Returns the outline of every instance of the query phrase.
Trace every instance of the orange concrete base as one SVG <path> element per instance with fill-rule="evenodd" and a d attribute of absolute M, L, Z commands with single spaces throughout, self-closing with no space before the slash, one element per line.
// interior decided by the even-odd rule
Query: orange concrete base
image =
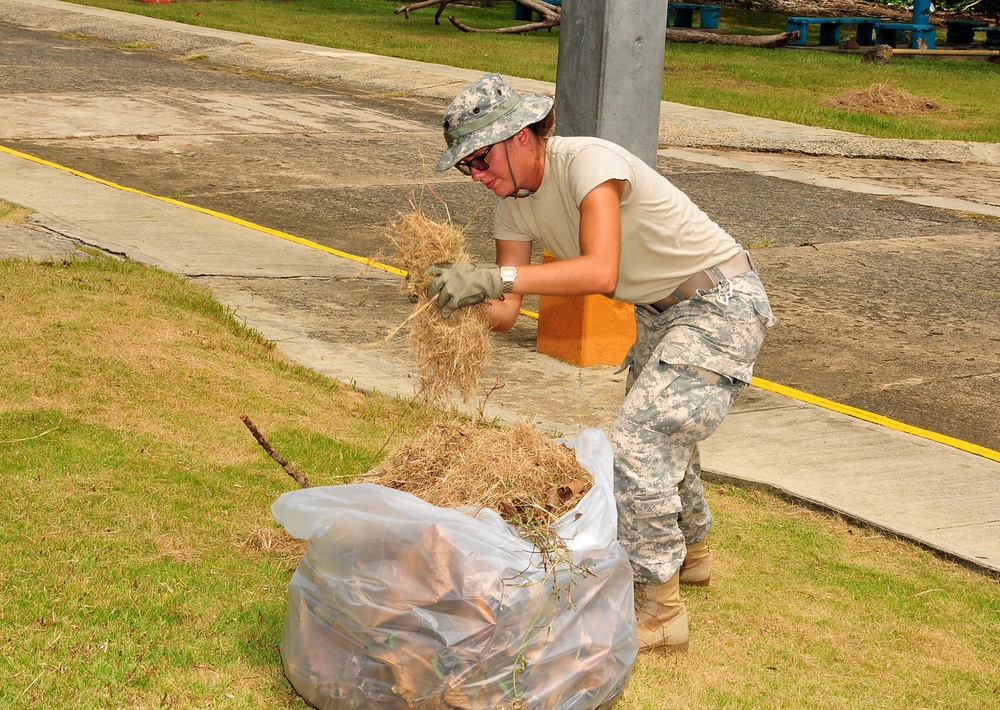
<path fill-rule="evenodd" d="M 621 363 L 635 339 L 634 307 L 630 304 L 614 301 L 599 295 L 578 297 L 540 296 L 536 347 L 537 351 L 581 367 L 589 367 L 599 365 L 617 365 Z M 546 255 L 545 260 L 549 262 L 552 258 Z"/>

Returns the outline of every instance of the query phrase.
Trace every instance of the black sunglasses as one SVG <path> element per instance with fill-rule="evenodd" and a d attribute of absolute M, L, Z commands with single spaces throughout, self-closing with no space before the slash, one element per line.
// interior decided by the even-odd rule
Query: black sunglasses
<path fill-rule="evenodd" d="M 463 174 L 471 176 L 473 168 L 480 171 L 488 170 L 489 166 L 486 157 L 496 144 L 493 144 L 488 147 L 480 154 L 458 162 L 455 166 Z"/>

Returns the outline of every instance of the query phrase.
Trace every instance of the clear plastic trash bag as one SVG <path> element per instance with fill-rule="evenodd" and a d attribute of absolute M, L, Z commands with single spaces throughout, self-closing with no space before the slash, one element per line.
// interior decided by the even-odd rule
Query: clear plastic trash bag
<path fill-rule="evenodd" d="M 564 443 L 574 449 L 578 460 L 593 476 L 594 486 L 554 527 L 569 548 L 568 561 L 544 566 L 538 551 L 492 510 L 466 512 L 433 506 L 410 494 L 367 483 L 304 489 L 285 493 L 271 506 L 274 517 L 292 535 L 310 543 L 289 585 L 289 601 L 280 648 L 286 676 L 308 704 L 325 709 L 479 709 L 581 710 L 610 708 L 621 696 L 637 655 L 631 566 L 616 538 L 617 516 L 613 494 L 613 451 L 601 429 L 588 429 Z"/>

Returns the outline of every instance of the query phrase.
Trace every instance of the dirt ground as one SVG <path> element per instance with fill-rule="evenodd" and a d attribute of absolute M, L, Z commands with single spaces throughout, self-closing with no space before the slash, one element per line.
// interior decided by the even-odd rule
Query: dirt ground
<path fill-rule="evenodd" d="M 328 84 L 305 86 L 272 77 L 244 75 L 154 52 L 128 52 L 0 24 L 0 63 L 18 70 L 0 72 L 0 144 L 124 185 L 227 213 L 345 251 L 385 260 L 394 250 L 384 231 L 393 216 L 419 202 L 427 212 L 466 226 L 476 259 L 491 259 L 492 196 L 457 173 L 437 176 L 430 167 L 440 149 L 439 119 L 445 105 L 411 95 L 363 96 L 353 87 Z M 1000 219 L 928 207 L 891 198 L 834 189 L 689 160 L 660 159 L 659 169 L 753 252 L 779 318 L 758 363 L 757 374 L 766 379 L 994 449 L 1000 449 L 1000 430 L 995 421 L 1000 375 Z M 728 152 L 728 157 L 929 194 L 1000 204 L 1000 181 L 996 167 Z M 319 336 L 362 341 L 385 336 L 367 329 L 362 321 L 337 317 L 372 298 L 361 286 L 351 300 L 330 301 L 323 282 L 292 283 L 244 283 L 309 316 Z M 527 323 L 505 338 L 532 340 L 533 325 Z"/>

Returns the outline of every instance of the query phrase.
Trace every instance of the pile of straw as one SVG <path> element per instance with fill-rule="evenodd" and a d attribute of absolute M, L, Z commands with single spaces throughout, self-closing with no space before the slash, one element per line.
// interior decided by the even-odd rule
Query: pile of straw
<path fill-rule="evenodd" d="M 820 102 L 823 105 L 859 112 L 896 116 L 910 115 L 934 111 L 943 111 L 944 107 L 939 103 L 931 99 L 915 96 L 904 90 L 894 89 L 885 83 L 876 83 L 867 89 L 847 91 Z"/>
<path fill-rule="evenodd" d="M 456 390 L 467 404 L 475 392 L 490 349 L 488 311 L 485 303 L 459 309 L 446 320 L 442 318 L 437 305 L 427 297 L 426 290 L 430 280 L 422 275 L 429 266 L 445 262 L 470 262 L 471 258 L 464 248 L 465 234 L 452 224 L 436 222 L 426 217 L 418 209 L 397 218 L 389 227 L 389 235 L 397 249 L 395 260 L 408 274 L 402 286 L 416 305 L 405 324 L 410 347 L 416 358 L 420 379 L 418 397 L 429 403 L 449 405 Z"/>
<path fill-rule="evenodd" d="M 495 428 L 473 423 L 441 423 L 419 433 L 403 444 L 365 479 L 370 482 L 408 492 L 434 505 L 445 507 L 489 508 L 498 512 L 507 522 L 520 527 L 546 527 L 573 507 L 592 484 L 592 476 L 577 462 L 573 452 L 528 424 L 518 423 L 509 428 Z"/>

